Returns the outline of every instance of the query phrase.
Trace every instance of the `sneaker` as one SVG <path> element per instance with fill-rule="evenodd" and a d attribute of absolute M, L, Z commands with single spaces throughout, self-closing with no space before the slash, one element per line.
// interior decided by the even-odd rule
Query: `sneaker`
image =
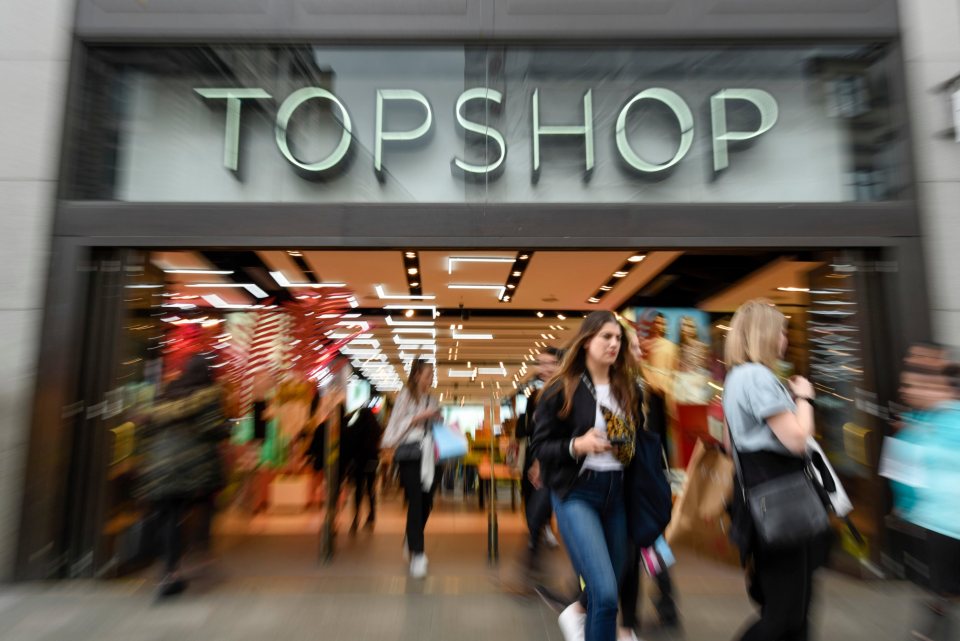
<path fill-rule="evenodd" d="M 558 619 L 558 623 L 562 634 L 565 641 L 584 641 L 585 635 L 585 628 L 586 614 L 577 601 L 566 608 L 560 615 Z"/>
<path fill-rule="evenodd" d="M 410 561 L 410 574 L 413 579 L 422 579 L 427 576 L 428 560 L 425 554 L 421 553 L 419 554 L 414 554 Z"/>
<path fill-rule="evenodd" d="M 553 533 L 550 527 L 544 528 L 544 540 L 547 546 L 551 548 L 559 548 L 559 542 Z"/>

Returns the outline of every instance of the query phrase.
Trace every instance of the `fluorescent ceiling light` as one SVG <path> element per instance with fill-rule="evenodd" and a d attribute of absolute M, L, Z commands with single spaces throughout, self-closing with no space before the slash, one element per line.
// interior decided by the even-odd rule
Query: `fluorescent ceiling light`
<path fill-rule="evenodd" d="M 391 315 L 385 316 L 387 325 L 394 327 L 432 327 L 436 324 L 432 321 L 416 321 L 394 320 Z"/>
<path fill-rule="evenodd" d="M 474 378 L 477 372 L 473 369 L 467 370 L 460 370 L 448 369 L 448 377 L 453 378 Z"/>
<path fill-rule="evenodd" d="M 436 337 L 436 329 L 432 328 L 396 328 L 391 330 L 394 334 L 430 334 L 432 337 Z"/>
<path fill-rule="evenodd" d="M 414 300 L 435 300 L 436 296 L 434 295 L 400 295 L 386 294 L 382 285 L 375 285 L 375 291 L 380 299 Z"/>
<path fill-rule="evenodd" d="M 257 298 L 267 298 L 268 294 L 255 284 L 247 283 L 235 284 L 237 283 L 190 283 L 183 286 L 190 288 L 200 288 L 204 289 L 217 288 L 241 288 L 245 289 L 251 294 Z"/>
<path fill-rule="evenodd" d="M 242 310 L 257 309 L 262 309 L 263 305 L 253 305 L 241 304 L 237 305 L 228 303 L 218 296 L 210 294 L 212 295 L 203 295 L 202 298 L 208 303 L 214 307 L 220 309 Z"/>
<path fill-rule="evenodd" d="M 208 275 L 230 275 L 234 274 L 234 270 L 219 270 L 197 269 L 185 269 L 176 268 L 172 269 L 163 269 L 164 273 L 173 274 L 185 274 Z"/>
<path fill-rule="evenodd" d="M 501 362 L 499 367 L 489 368 L 477 368 L 477 372 L 482 375 L 497 375 L 506 376 L 507 372 L 505 367 L 503 363 Z"/>
<path fill-rule="evenodd" d="M 776 290 L 786 292 L 810 292 L 810 288 L 787 287 L 778 287 Z"/>
<path fill-rule="evenodd" d="M 128 285 L 124 288 L 133 289 L 156 289 L 164 287 L 162 284 L 136 284 L 134 285 Z"/>
<path fill-rule="evenodd" d="M 506 292 L 506 287 L 502 285 L 476 284 L 447 284 L 448 289 L 482 290 L 492 290 L 498 292 L 497 297 L 499 299 L 503 298 Z"/>
<path fill-rule="evenodd" d="M 454 268 L 454 264 L 460 262 L 485 263 L 508 263 L 512 264 L 514 261 L 514 257 L 492 256 L 477 256 L 473 257 L 448 257 L 448 273 L 451 274 Z"/>
<path fill-rule="evenodd" d="M 457 340 L 493 340 L 493 334 L 470 334 L 460 333 L 456 331 L 452 331 L 452 337 Z"/>
<path fill-rule="evenodd" d="M 347 283 L 339 282 L 307 283 L 293 283 L 288 280 L 282 272 L 278 271 L 270 272 L 271 276 L 279 286 L 290 288 L 326 288 L 345 287 Z"/>

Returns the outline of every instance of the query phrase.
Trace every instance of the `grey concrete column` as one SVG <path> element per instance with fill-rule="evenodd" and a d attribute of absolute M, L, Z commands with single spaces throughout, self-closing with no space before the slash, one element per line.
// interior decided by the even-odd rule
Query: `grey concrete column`
<path fill-rule="evenodd" d="M 934 339 L 951 345 L 960 346 L 960 211 L 960 143 L 954 141 L 952 110 L 949 93 L 941 89 L 944 83 L 960 74 L 960 0 L 901 0 L 900 6 L 907 80 L 913 133 L 924 248 L 929 278 Z"/>
<path fill-rule="evenodd" d="M 0 209 L 0 343 L 0 581 L 12 575 L 21 500 L 31 404 L 35 382 L 36 362 L 54 203 L 74 6 L 73 0 L 36 0 L 5 6 L 0 21 Z"/>

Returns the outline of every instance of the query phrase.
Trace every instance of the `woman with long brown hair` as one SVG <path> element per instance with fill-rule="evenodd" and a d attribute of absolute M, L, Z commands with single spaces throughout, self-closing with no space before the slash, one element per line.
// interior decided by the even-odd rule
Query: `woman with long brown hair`
<path fill-rule="evenodd" d="M 625 475 L 630 473 L 643 417 L 635 378 L 636 364 L 624 339 L 623 330 L 615 315 L 607 310 L 589 314 L 568 349 L 559 371 L 543 391 L 535 419 L 533 450 L 541 465 L 541 480 L 551 491 L 555 513 L 573 565 L 584 581 L 588 604 L 586 614 L 575 604 L 561 614 L 560 624 L 566 638 L 578 637 L 580 624 L 584 625 L 585 641 L 615 641 L 617 634 L 618 587 L 626 561 L 628 518 Z"/>
<path fill-rule="evenodd" d="M 424 552 L 424 529 L 432 508 L 435 471 L 435 462 L 430 421 L 441 416 L 437 400 L 428 392 L 433 384 L 434 366 L 427 361 L 418 359 L 413 361 L 407 382 L 399 394 L 388 423 L 383 439 L 384 446 L 394 448 L 394 459 L 397 463 L 407 503 L 406 540 L 405 553 L 409 554 L 410 574 L 415 578 L 425 578 L 427 571 L 427 558 Z"/>

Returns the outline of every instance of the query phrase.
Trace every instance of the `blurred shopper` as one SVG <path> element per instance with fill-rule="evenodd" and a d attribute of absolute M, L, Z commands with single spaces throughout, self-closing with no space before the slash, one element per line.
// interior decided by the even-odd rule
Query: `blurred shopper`
<path fill-rule="evenodd" d="M 152 503 L 155 510 L 164 566 L 164 573 L 158 589 L 158 596 L 165 597 L 181 592 L 188 586 L 180 572 L 184 535 L 182 525 L 189 507 L 196 500 L 208 500 L 211 494 L 224 486 L 224 473 L 216 444 L 226 436 L 222 404 L 222 390 L 215 384 L 205 356 L 197 355 L 189 360 L 180 376 L 171 383 L 144 418 L 143 465 L 140 477 L 139 495 Z"/>
<path fill-rule="evenodd" d="M 434 365 L 420 359 L 413 361 L 407 382 L 399 394 L 385 432 L 383 441 L 385 446 L 394 448 L 394 460 L 397 464 L 407 503 L 405 554 L 409 554 L 410 574 L 415 578 L 423 578 L 427 575 L 428 561 L 425 551 L 424 530 L 432 508 L 436 469 L 430 422 L 442 416 L 436 399 L 429 393 L 433 383 Z"/>
<path fill-rule="evenodd" d="M 669 420 L 668 401 L 673 391 L 675 374 L 678 367 L 679 347 L 666 336 L 667 327 L 666 320 L 662 313 L 657 313 L 650 331 L 650 335 L 641 342 L 642 352 L 641 366 L 645 385 L 646 423 L 648 429 L 659 435 L 669 459 L 671 448 L 669 438 Z"/>
<path fill-rule="evenodd" d="M 623 330 L 612 312 L 593 312 L 584 320 L 561 364 L 558 374 L 542 393 L 535 419 L 533 454 L 539 460 L 542 482 L 551 490 L 554 511 L 574 567 L 585 583 L 588 605 L 585 613 L 578 602 L 560 614 L 559 624 L 566 639 L 584 638 L 588 641 L 614 641 L 617 636 L 618 589 L 627 557 L 627 514 L 625 494 L 625 472 L 629 472 L 643 419 L 639 393 L 631 373 L 636 366 L 623 338 Z"/>
<path fill-rule="evenodd" d="M 804 471 L 808 440 L 814 435 L 813 386 L 804 377 L 796 376 L 788 380 L 789 391 L 773 372 L 787 348 L 786 319 L 768 300 L 753 300 L 742 305 L 734 315 L 726 343 L 726 358 L 729 368 L 723 396 L 723 406 L 731 441 L 740 462 L 743 486 L 749 491 L 763 482 Z M 733 520 L 733 536 L 750 571 L 750 596 L 760 604 L 760 618 L 742 634 L 742 641 L 804 640 L 808 638 L 808 620 L 813 588 L 813 573 L 825 558 L 824 541 L 815 537 L 789 547 L 769 547 L 758 535 L 740 489 L 741 479 L 737 479 L 731 509 Z"/>
<path fill-rule="evenodd" d="M 621 637 L 631 637 L 640 627 L 640 620 L 638 614 L 638 602 L 641 596 L 642 584 L 640 566 L 640 554 L 641 546 L 631 540 L 628 555 L 628 561 L 620 593 L 621 619 L 622 626 L 629 632 L 621 631 Z M 671 577 L 668 569 L 664 567 L 654 578 L 660 594 L 654 605 L 661 624 L 666 627 L 675 627 L 679 622 Z M 638 337 L 635 332 L 627 332 L 629 348 L 638 364 L 643 356 Z M 650 349 L 656 349 L 656 344 L 649 344 Z"/>
<path fill-rule="evenodd" d="M 884 449 L 885 459 L 897 458 L 899 474 L 892 475 L 896 481 L 893 485 L 897 515 L 918 529 L 911 533 L 910 551 L 929 572 L 916 578 L 938 598 L 928 605 L 933 616 L 923 624 L 929 629 L 915 632 L 916 638 L 950 639 L 948 608 L 960 594 L 960 453 L 960 367 L 950 359 L 947 350 L 937 345 L 919 345 L 912 348 L 905 360 L 901 380 L 902 401 L 911 409 L 903 416 L 903 425 L 893 442 L 888 442 Z"/>
<path fill-rule="evenodd" d="M 557 347 L 547 346 L 537 356 L 537 366 L 534 391 L 529 398 L 525 412 L 517 424 L 517 439 L 525 439 L 525 453 L 521 479 L 521 487 L 529 533 L 526 562 L 527 569 L 533 573 L 539 570 L 539 552 L 544 539 L 549 545 L 551 538 L 556 543 L 549 526 L 552 514 L 550 490 L 543 485 L 540 475 L 540 464 L 532 452 L 531 440 L 537 403 L 544 385 L 552 379 L 558 368 L 561 352 Z"/>
<path fill-rule="evenodd" d="M 355 513 L 350 532 L 356 532 L 359 526 L 362 498 L 367 495 L 369 505 L 368 516 L 364 524 L 366 528 L 373 528 L 376 518 L 376 479 L 379 462 L 379 453 L 382 430 L 379 422 L 371 407 L 367 406 L 357 410 L 347 417 L 346 424 L 341 431 L 341 449 L 344 459 L 343 463 L 355 486 Z"/>

